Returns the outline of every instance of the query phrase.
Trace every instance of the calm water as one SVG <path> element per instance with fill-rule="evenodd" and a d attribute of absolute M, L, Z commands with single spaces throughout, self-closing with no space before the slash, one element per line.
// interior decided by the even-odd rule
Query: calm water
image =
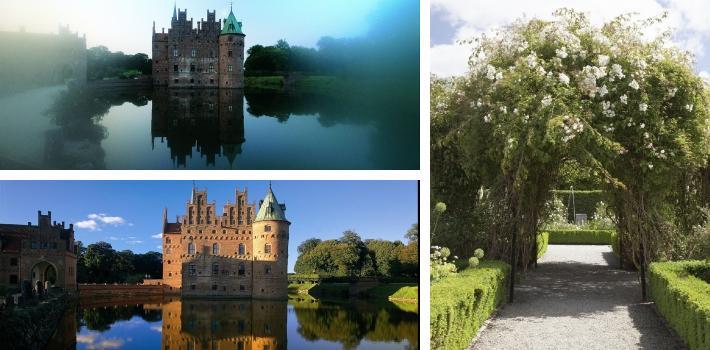
<path fill-rule="evenodd" d="M 246 92 L 239 90 L 208 90 L 128 89 L 108 91 L 78 90 L 59 86 L 38 89 L 10 96 L 0 97 L 0 169 L 305 169 L 419 169 L 419 120 L 418 101 L 403 100 L 401 92 L 389 94 L 373 91 L 359 91 L 339 96 L 320 96 L 286 92 Z"/>
<path fill-rule="evenodd" d="M 232 300 L 228 301 L 181 299 L 159 299 L 128 305 L 124 302 L 82 302 L 79 307 L 67 313 L 50 345 L 49 349 L 201 349 L 208 350 L 227 349 L 262 350 L 309 349 L 418 349 L 418 314 L 401 309 L 390 303 L 373 303 L 365 301 L 358 301 L 343 303 L 330 303 L 309 299 L 281 301 Z"/>

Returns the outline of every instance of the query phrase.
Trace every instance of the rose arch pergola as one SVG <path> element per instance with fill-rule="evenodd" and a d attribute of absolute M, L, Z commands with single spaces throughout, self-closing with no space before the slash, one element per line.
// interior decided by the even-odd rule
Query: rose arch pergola
<path fill-rule="evenodd" d="M 476 175 L 489 192 L 491 255 L 510 258 L 514 276 L 516 265 L 526 266 L 535 260 L 535 242 L 544 210 L 563 162 L 574 160 L 602 178 L 616 216 L 622 258 L 638 267 L 643 281 L 647 263 L 663 256 L 684 224 L 689 226 L 698 214 L 690 202 L 707 201 L 698 187 L 708 167 L 708 108 L 704 82 L 693 72 L 691 56 L 668 44 L 668 32 L 650 40 L 642 34 L 646 27 L 657 25 L 661 18 L 638 21 L 629 16 L 622 16 L 600 27 L 592 26 L 585 15 L 569 10 L 558 10 L 553 21 L 532 20 L 516 22 L 500 30 L 493 36 L 472 40 L 473 50 L 468 76 L 452 79 L 433 88 L 443 90 L 432 96 L 432 128 L 450 130 L 431 147 L 447 147 L 465 161 L 459 167 Z M 645 282 L 641 292 L 645 300 Z M 512 302 L 513 286 L 511 282 L 510 297 Z"/>

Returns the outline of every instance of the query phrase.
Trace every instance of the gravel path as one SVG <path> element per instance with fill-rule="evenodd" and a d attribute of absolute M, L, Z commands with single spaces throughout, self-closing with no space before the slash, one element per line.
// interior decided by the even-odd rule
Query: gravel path
<path fill-rule="evenodd" d="M 635 272 L 617 270 L 618 263 L 609 246 L 551 245 L 536 270 L 529 271 L 524 280 L 516 286 L 514 303 L 503 306 L 473 343 L 470 349 L 644 349 L 685 349 L 682 343 L 655 312 L 651 303 L 640 303 L 641 295 L 639 281 Z"/>

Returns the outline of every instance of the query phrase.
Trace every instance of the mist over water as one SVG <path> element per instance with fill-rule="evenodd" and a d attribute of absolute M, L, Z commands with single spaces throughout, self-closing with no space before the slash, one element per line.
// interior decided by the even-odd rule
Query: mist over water
<path fill-rule="evenodd" d="M 368 17 L 369 29 L 362 37 L 334 38 L 324 33 L 318 48 L 321 66 L 336 78 L 333 86 L 306 92 L 295 89 L 267 91 L 250 89 L 237 91 L 227 99 L 220 90 L 172 90 L 129 86 L 119 89 L 96 89 L 96 83 L 85 79 L 95 76 L 96 62 L 87 66 L 85 38 L 63 29 L 59 34 L 44 34 L 0 32 L 0 45 L 9 49 L 0 51 L 0 61 L 4 62 L 0 77 L 0 169 L 419 169 L 419 5 L 409 0 L 382 1 Z M 289 31 L 284 30 L 283 39 L 288 40 Z"/>

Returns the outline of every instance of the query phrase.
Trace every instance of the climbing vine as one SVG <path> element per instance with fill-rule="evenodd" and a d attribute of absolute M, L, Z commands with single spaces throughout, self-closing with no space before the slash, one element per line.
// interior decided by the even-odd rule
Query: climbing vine
<path fill-rule="evenodd" d="M 511 255 L 524 262 L 534 260 L 534 243 L 547 203 L 564 162 L 572 161 L 595 173 L 611 197 L 617 217 L 617 229 L 625 241 L 624 252 L 638 267 L 641 261 L 651 262 L 677 231 L 679 216 L 699 218 L 699 207 L 708 203 L 696 198 L 703 193 L 697 187 L 708 167 L 710 124 L 704 82 L 693 72 L 691 56 L 669 44 L 670 31 L 650 40 L 644 36 L 642 29 L 662 22 L 663 17 L 640 20 L 628 15 L 621 16 L 599 27 L 592 25 L 584 14 L 566 9 L 556 11 L 554 21 L 520 20 L 490 35 L 470 40 L 474 48 L 469 61 L 470 71 L 465 77 L 444 80 L 432 77 L 432 197 L 450 193 L 458 185 L 472 185 L 458 190 L 473 194 L 485 187 L 487 222 L 485 226 L 490 255 L 499 257 Z M 673 207 L 682 201 L 695 207 L 685 214 Z M 482 196 L 459 196 L 475 207 Z M 431 198 L 447 202 L 451 211 L 457 211 L 445 198 Z M 517 240 L 517 251 L 510 252 L 513 239 Z M 689 222 L 684 225 L 690 227 L 698 222 Z"/>

